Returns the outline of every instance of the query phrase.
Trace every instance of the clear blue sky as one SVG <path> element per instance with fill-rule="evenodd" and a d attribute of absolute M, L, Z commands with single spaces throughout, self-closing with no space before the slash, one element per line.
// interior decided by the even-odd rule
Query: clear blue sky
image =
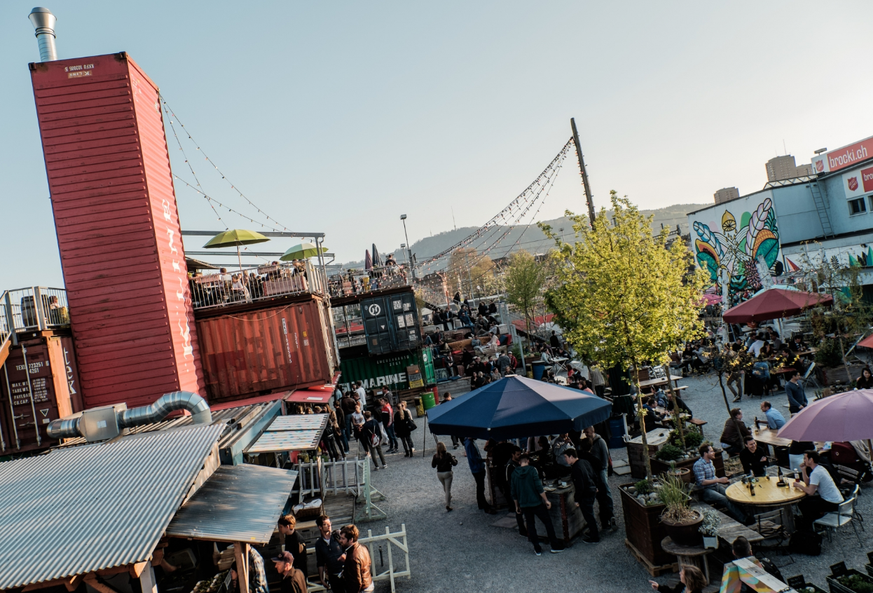
<path fill-rule="evenodd" d="M 233 2 L 126 2 L 51 0 L 46 6 L 56 14 L 59 57 L 65 58 L 127 51 L 157 84 L 192 134 L 234 183 L 269 214 L 294 230 L 321 231 L 340 261 L 357 259 L 374 240 L 382 251 L 397 248 L 404 239 L 399 215 L 406 212 L 411 241 L 452 228 L 452 208 L 458 226 L 480 225 L 523 190 L 569 139 L 569 117 L 576 117 L 598 207 L 614 188 L 644 208 L 710 201 L 715 190 L 736 184 L 744 194 L 760 189 L 766 181 L 764 162 L 786 150 L 806 163 L 818 147 L 834 148 L 873 134 L 869 101 L 873 85 L 868 62 L 873 3 L 866 1 L 832 3 L 783 1 L 685 2 Z M 4 251 L 1 288 L 61 284 L 62 279 L 27 63 L 38 60 L 37 44 L 27 17 L 35 1 L 5 0 L 0 4 L 0 75 L 4 118 L 0 119 L 0 221 Z M 585 208 L 576 164 L 570 161 L 539 218 Z M 176 184 L 183 229 L 224 229 L 201 197 Z M 233 207 L 254 214 L 203 162 L 195 169 L 209 192 Z M 169 136 L 176 174 L 189 177 Z M 228 214 L 223 219 L 233 228 L 260 228 Z M 286 241 L 262 246 L 279 252 L 292 244 Z M 201 247 L 200 238 L 186 242 L 189 249 Z"/>

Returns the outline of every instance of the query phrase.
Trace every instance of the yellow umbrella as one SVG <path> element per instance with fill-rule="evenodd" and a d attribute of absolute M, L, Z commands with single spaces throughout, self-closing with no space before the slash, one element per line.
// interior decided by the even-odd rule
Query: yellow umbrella
<path fill-rule="evenodd" d="M 203 246 L 209 249 L 236 246 L 238 255 L 240 270 L 242 270 L 240 250 L 240 246 L 244 245 L 255 244 L 269 241 L 270 239 L 259 233 L 243 229 L 233 229 L 215 235 L 211 240 Z"/>

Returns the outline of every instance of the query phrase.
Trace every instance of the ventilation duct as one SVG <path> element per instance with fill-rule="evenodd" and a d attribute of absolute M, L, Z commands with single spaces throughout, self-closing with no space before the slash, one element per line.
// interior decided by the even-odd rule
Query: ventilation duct
<path fill-rule="evenodd" d="M 40 7 L 34 7 L 28 17 L 35 28 L 35 35 L 38 41 L 41 62 L 53 61 L 57 60 L 57 55 L 55 41 L 56 37 L 54 29 L 57 18 L 47 9 Z"/>
<path fill-rule="evenodd" d="M 185 410 L 191 413 L 193 424 L 210 424 L 212 420 L 211 411 L 206 401 L 200 396 L 191 392 L 174 392 L 163 395 L 151 405 L 132 409 L 127 409 L 125 404 L 121 404 L 86 410 L 78 416 L 54 420 L 47 426 L 47 435 L 52 438 L 64 438 L 85 437 L 89 442 L 105 440 L 118 436 L 123 428 L 154 423 L 162 420 L 173 411 Z"/>

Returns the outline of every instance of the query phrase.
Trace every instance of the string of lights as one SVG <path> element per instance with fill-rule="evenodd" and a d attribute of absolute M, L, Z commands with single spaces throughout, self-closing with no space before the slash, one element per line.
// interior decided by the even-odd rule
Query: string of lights
<path fill-rule="evenodd" d="M 555 183 L 558 174 L 563 164 L 563 160 L 556 163 L 545 179 L 545 183 L 533 198 L 525 203 L 525 207 L 520 209 L 513 224 L 506 226 L 496 226 L 497 230 L 503 228 L 503 231 L 495 241 L 480 253 L 475 255 L 471 264 L 468 257 L 465 261 L 455 272 L 468 273 L 480 262 L 484 260 L 494 248 L 498 246 L 508 234 L 516 229 L 516 225 L 534 206 L 538 204 L 535 212 L 523 229 L 521 234 L 516 240 L 500 257 L 504 257 L 519 245 L 521 239 L 533 223 Z M 483 245 L 488 240 L 483 240 Z"/>
<path fill-rule="evenodd" d="M 558 154 L 532 183 L 503 209 L 474 232 L 452 246 L 429 258 L 419 265 L 430 263 L 443 258 L 458 248 L 463 247 L 482 237 L 483 232 L 487 232 L 492 226 L 499 226 L 498 221 L 506 219 L 507 214 L 512 214 L 514 209 L 518 208 L 523 204 L 527 204 L 532 198 L 536 198 L 543 191 L 548 180 L 554 173 L 556 166 L 564 160 L 573 144 L 572 137 L 564 146 Z"/>
<path fill-rule="evenodd" d="M 260 214 L 280 228 L 268 227 L 260 222 L 264 228 L 271 228 L 276 231 L 289 231 L 288 227 L 270 216 L 245 195 L 238 187 L 230 182 L 225 175 L 199 145 L 175 113 L 172 108 L 161 94 L 160 99 L 174 132 L 178 139 L 173 121 L 177 121 L 198 152 L 202 154 L 204 158 L 230 187 L 233 190 Z M 186 155 L 185 160 L 193 174 L 193 169 Z M 198 187 L 202 188 L 199 182 L 195 174 L 195 178 Z M 209 199 L 211 198 L 204 192 L 200 192 Z M 249 221 L 253 219 L 246 217 Z"/>

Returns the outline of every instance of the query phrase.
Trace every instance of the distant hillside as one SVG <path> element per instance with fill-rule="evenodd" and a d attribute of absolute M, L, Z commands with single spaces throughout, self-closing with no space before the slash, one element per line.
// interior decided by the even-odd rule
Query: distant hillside
<path fill-rule="evenodd" d="M 532 253 L 546 252 L 554 245 L 537 226 L 526 227 L 513 227 L 488 253 L 492 259 L 503 257 L 519 249 L 524 249 Z M 422 262 L 454 245 L 476 231 L 477 227 L 462 227 L 433 235 L 415 242 L 411 248 L 418 262 Z M 712 204 L 680 204 L 653 210 L 642 210 L 645 216 L 653 215 L 652 232 L 658 232 L 662 225 L 674 229 L 678 223 L 682 234 L 689 234 L 686 214 Z M 542 221 L 547 224 L 567 242 L 573 242 L 572 226 L 566 216 L 554 220 Z M 493 245 L 495 240 L 506 232 L 507 227 L 498 227 L 483 237 L 474 241 L 471 245 L 481 251 Z M 360 260 L 336 265 L 343 269 L 363 267 L 364 261 Z M 406 252 L 398 248 L 394 253 L 398 262 L 406 262 Z M 387 249 L 382 255 L 388 254 Z"/>

